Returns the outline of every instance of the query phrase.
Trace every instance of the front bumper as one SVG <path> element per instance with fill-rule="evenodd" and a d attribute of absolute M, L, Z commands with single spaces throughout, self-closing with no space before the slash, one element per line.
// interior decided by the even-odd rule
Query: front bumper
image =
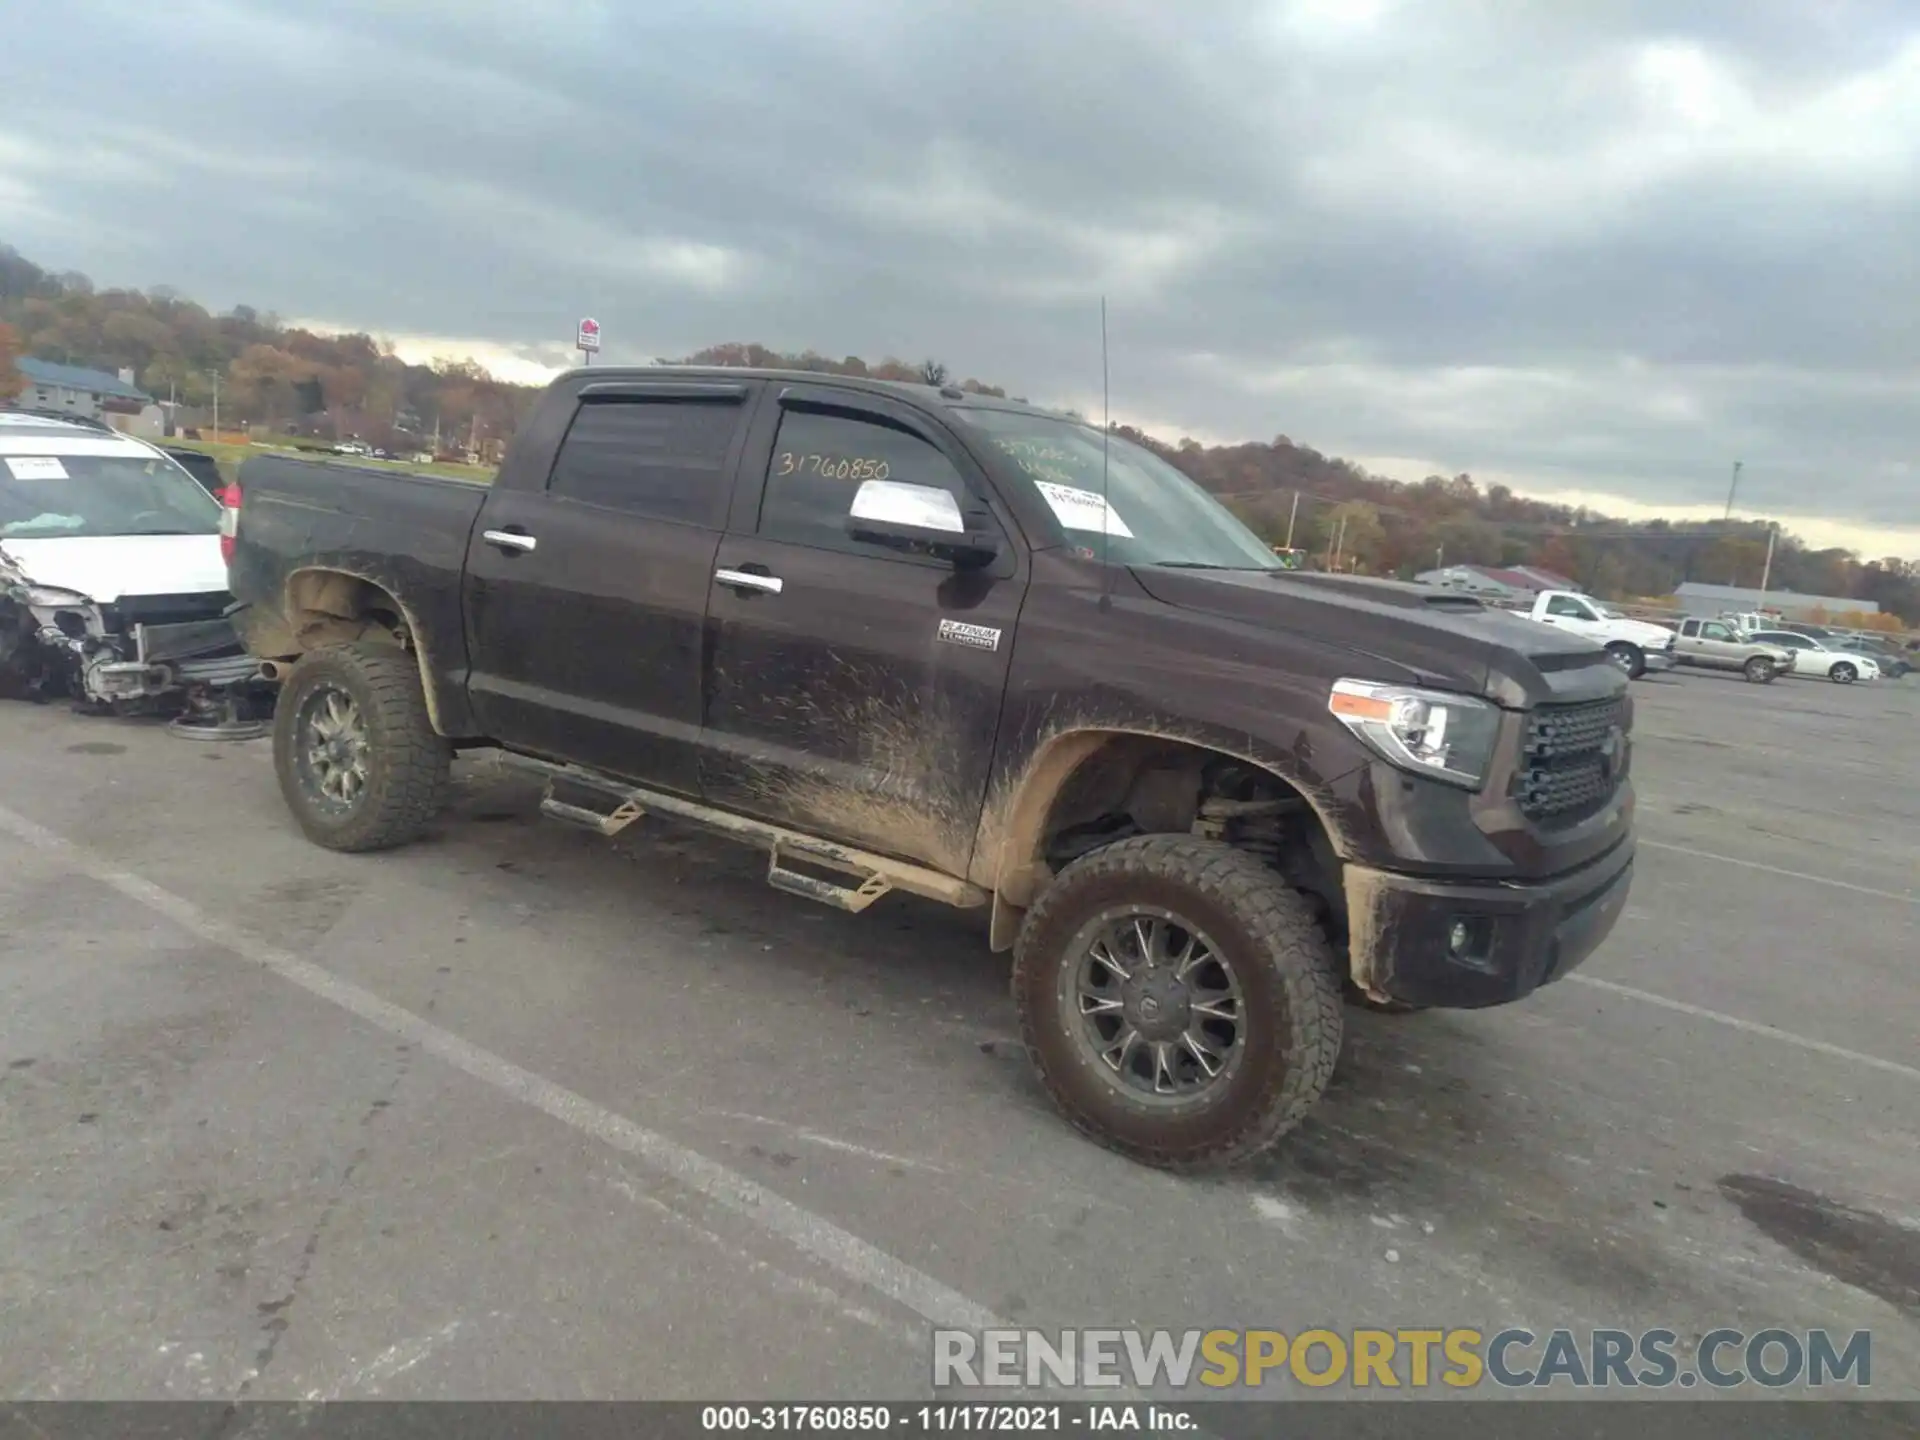
<path fill-rule="evenodd" d="M 113 707 L 135 707 L 205 689 L 222 690 L 256 681 L 260 663 L 244 651 L 230 621 L 223 617 L 162 624 L 134 623 L 123 633 L 110 627 L 97 606 L 84 611 L 64 606 L 66 613 L 84 617 L 85 629 L 76 634 L 51 623 L 43 624 L 35 636 L 43 656 L 51 657 L 73 699 Z"/>
<path fill-rule="evenodd" d="M 1601 857 L 1551 880 L 1523 883 L 1481 883 L 1428 880 L 1349 864 L 1345 879 L 1353 979 L 1372 996 L 1421 1006 L 1474 1009 L 1513 1002 L 1576 968 L 1604 941 L 1623 912 L 1630 885 L 1635 846 L 1631 835 Z M 1465 923 L 1472 942 L 1464 953 L 1455 953 L 1450 936 L 1458 923 Z"/>
<path fill-rule="evenodd" d="M 1645 665 L 1648 672 L 1672 670 L 1677 663 L 1675 652 L 1670 649 L 1645 652 Z"/>

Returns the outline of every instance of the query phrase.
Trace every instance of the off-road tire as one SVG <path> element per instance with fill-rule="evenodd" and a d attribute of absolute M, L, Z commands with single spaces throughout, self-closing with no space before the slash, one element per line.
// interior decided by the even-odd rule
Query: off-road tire
<path fill-rule="evenodd" d="M 397 646 L 364 641 L 312 651 L 297 664 L 282 688 L 275 709 L 273 738 L 275 766 L 283 797 L 308 839 L 324 847 L 343 852 L 367 852 L 398 847 L 416 839 L 442 808 L 450 780 L 451 745 L 432 728 L 417 659 Z M 296 752 L 299 717 L 305 697 L 321 684 L 333 685 L 350 695 L 365 721 L 369 741 L 367 786 L 346 816 L 330 816 L 310 798 L 300 776 Z"/>
<path fill-rule="evenodd" d="M 1179 1172 L 1219 1168 L 1250 1158 L 1273 1145 L 1314 1107 L 1331 1079 L 1341 1046 L 1344 1019 L 1334 954 L 1307 901 L 1257 858 L 1219 842 L 1184 836 L 1147 836 L 1120 841 L 1079 858 L 1055 878 L 1028 913 L 1015 947 L 1011 989 L 1026 1048 L 1043 1084 L 1070 1123 L 1090 1138 L 1139 1162 Z M 1079 931 L 1102 910 L 1131 903 L 1162 907 L 1200 927 L 1231 960 L 1245 997 L 1246 1036 L 1237 1071 L 1190 1107 L 1171 1112 L 1128 1095 L 1095 1071 L 1061 994 L 1080 958 L 1068 948 Z"/>
<path fill-rule="evenodd" d="M 1644 651 L 1640 647 L 1629 642 L 1617 641 L 1609 644 L 1605 647 L 1633 680 L 1639 679 L 1646 673 L 1647 665 Z"/>
<path fill-rule="evenodd" d="M 1851 664 L 1843 662 L 1834 666 L 1830 672 L 1830 678 L 1835 684 L 1850 685 L 1858 679 L 1858 669 Z"/>
<path fill-rule="evenodd" d="M 1743 674 L 1750 683 L 1771 684 L 1779 672 L 1776 666 L 1764 656 L 1750 657 L 1743 667 Z"/>

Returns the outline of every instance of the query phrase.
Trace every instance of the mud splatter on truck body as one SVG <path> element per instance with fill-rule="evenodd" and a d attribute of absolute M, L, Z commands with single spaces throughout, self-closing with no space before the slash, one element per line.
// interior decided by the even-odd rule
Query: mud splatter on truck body
<path fill-rule="evenodd" d="M 689 818 L 770 850 L 769 883 L 858 911 L 894 888 L 991 909 L 990 938 L 1030 974 L 1032 945 L 1072 938 L 1048 912 L 1125 881 L 1134 856 L 1161 910 L 1181 894 L 1248 945 L 1279 944 L 1293 956 L 1285 1018 L 1316 1067 L 1328 1056 L 1321 951 L 1365 994 L 1411 1004 L 1486 1005 L 1513 999 L 1579 965 L 1617 919 L 1632 872 L 1631 708 L 1624 674 L 1597 646 L 1445 591 L 1287 570 L 1210 498 L 1156 458 L 1066 418 L 960 392 L 811 375 L 667 368 L 573 372 L 547 389 L 491 486 L 274 457 L 243 469 L 232 572 L 242 634 L 259 657 L 338 685 L 417 674 L 434 746 L 495 745 L 550 779 L 547 814 L 609 835 L 651 812 Z M 1222 1034 L 1187 1034 L 1183 1054 L 1204 1068 Z M 1090 1015 L 1122 1004 L 1083 976 Z M 1047 982 L 1027 997 L 1044 1010 L 1061 991 Z M 803 861 L 825 862 L 840 878 L 801 873 Z M 378 833 L 409 833 L 411 810 Z"/>

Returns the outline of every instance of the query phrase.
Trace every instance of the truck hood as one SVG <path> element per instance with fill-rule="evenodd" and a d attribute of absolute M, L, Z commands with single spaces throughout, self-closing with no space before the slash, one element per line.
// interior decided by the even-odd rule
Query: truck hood
<path fill-rule="evenodd" d="M 1626 683 L 1623 671 L 1592 641 L 1485 605 L 1457 592 L 1401 582 L 1307 572 L 1204 570 L 1140 567 L 1132 572 L 1143 590 L 1166 605 L 1314 637 L 1375 663 L 1373 673 L 1356 664 L 1358 678 L 1398 679 L 1378 672 L 1383 665 L 1400 671 L 1413 683 L 1481 695 L 1511 709 L 1620 694 Z"/>
<path fill-rule="evenodd" d="M 228 580 L 218 534 L 199 535 L 68 537 L 0 540 L 0 553 L 33 584 L 76 592 L 99 604 L 110 604 L 131 597 L 227 592 Z"/>

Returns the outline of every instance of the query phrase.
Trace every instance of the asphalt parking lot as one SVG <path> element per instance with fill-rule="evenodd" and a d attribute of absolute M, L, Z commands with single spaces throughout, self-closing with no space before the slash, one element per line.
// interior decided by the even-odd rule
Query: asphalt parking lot
<path fill-rule="evenodd" d="M 766 890 L 757 854 L 648 820 L 614 843 L 537 820 L 535 790 L 482 761 L 462 763 L 456 808 L 426 843 L 383 857 L 339 857 L 303 842 L 281 805 L 264 744 L 195 745 L 146 725 L 0 705 L 0 1389 L 13 1398 L 900 1398 L 927 1395 L 929 1325 L 1403 1326 L 1870 1329 L 1876 1396 L 1920 1398 L 1920 681 L 1853 686 L 1685 675 L 1637 684 L 1641 861 L 1626 919 L 1577 976 L 1504 1011 L 1351 1018 L 1349 1049 L 1326 1102 L 1268 1161 L 1230 1179 L 1180 1180 L 1129 1164 L 1071 1135 L 1029 1076 L 983 921 L 897 896 L 854 918 Z"/>

